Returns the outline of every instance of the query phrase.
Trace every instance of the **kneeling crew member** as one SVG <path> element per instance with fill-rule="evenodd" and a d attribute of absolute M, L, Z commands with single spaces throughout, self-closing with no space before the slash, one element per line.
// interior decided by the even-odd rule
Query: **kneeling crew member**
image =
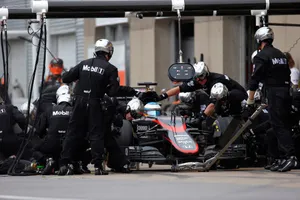
<path fill-rule="evenodd" d="M 161 94 L 159 100 L 162 100 L 167 98 L 178 94 L 181 92 L 191 92 L 195 91 L 199 89 L 203 89 L 210 97 L 211 88 L 217 83 L 221 83 L 225 85 L 230 93 L 229 94 L 228 99 L 231 103 L 232 107 L 231 108 L 231 114 L 239 115 L 241 111 L 241 102 L 247 99 L 248 96 L 246 90 L 237 82 L 232 79 L 226 75 L 210 72 L 204 62 L 199 62 L 194 64 L 195 72 L 196 72 L 193 80 L 187 83 L 184 83 L 181 85 L 171 89 L 165 93 Z M 214 104 L 212 101 L 207 107 L 204 113 L 208 116 L 211 116 L 214 112 Z"/>
<path fill-rule="evenodd" d="M 40 164 L 44 165 L 45 167 L 42 174 L 45 175 L 53 174 L 56 167 L 57 167 L 56 162 L 59 161 L 60 155 L 62 148 L 62 144 L 67 132 L 68 124 L 72 112 L 71 99 L 69 88 L 67 85 L 63 85 L 58 89 L 56 94 L 57 100 L 57 105 L 55 105 L 51 108 L 41 115 L 41 118 L 36 129 L 36 133 L 41 137 L 46 134 L 44 138 L 42 143 L 34 148 L 34 152 L 33 156 L 36 161 Z"/>

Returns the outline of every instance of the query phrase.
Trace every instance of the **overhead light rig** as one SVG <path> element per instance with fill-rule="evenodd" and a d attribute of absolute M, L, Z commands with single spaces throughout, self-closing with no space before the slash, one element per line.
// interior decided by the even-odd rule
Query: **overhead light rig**
<path fill-rule="evenodd" d="M 13 9 L 8 8 L 8 19 L 33 19 L 37 16 L 35 10 L 43 7 L 47 7 L 47 19 L 62 18 L 102 18 L 125 17 L 135 17 L 139 18 L 150 17 L 177 17 L 177 13 L 172 11 L 172 9 L 177 2 L 183 2 L 185 10 L 181 14 L 182 17 L 189 16 L 256 16 L 261 16 L 261 10 L 267 15 L 291 15 L 300 14 L 300 0 L 230 0 L 225 1 L 223 0 L 163 0 L 156 1 L 142 0 L 112 0 L 90 1 L 57 1 L 33 0 L 31 4 L 31 8 Z"/>
<path fill-rule="evenodd" d="M 157 12 L 153 11 L 125 12 L 118 12 L 114 11 L 112 12 L 104 11 L 106 12 L 96 11 L 90 12 L 78 12 L 74 13 L 70 12 L 47 12 L 47 19 L 72 18 L 115 18 L 130 17 L 134 17 L 142 19 L 142 18 L 155 17 L 178 17 L 176 12 L 169 11 L 161 12 L 163 11 Z M 249 10 L 219 10 L 221 11 L 213 10 L 204 10 L 196 11 L 186 11 L 181 13 L 181 17 L 200 16 L 249 16 L 253 15 L 253 11 Z M 36 13 L 32 13 L 31 9 L 9 9 L 8 19 L 33 19 L 36 17 Z M 299 9 L 292 9 L 288 10 L 269 10 L 267 15 L 295 15 L 300 14 Z"/>

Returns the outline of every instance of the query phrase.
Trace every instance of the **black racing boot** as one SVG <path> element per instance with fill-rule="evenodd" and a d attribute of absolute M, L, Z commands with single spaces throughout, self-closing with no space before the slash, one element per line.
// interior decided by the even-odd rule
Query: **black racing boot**
<path fill-rule="evenodd" d="M 95 175 L 108 175 L 109 174 L 108 171 L 106 171 L 102 165 L 98 167 L 95 166 Z"/>
<path fill-rule="evenodd" d="M 278 171 L 279 167 L 280 169 L 281 164 L 283 161 L 284 160 L 278 159 L 277 158 L 270 168 L 270 171 Z"/>
<path fill-rule="evenodd" d="M 263 167 L 267 170 L 270 170 L 275 161 L 275 159 L 273 158 L 267 158 L 267 165 Z"/>
<path fill-rule="evenodd" d="M 89 167 L 86 166 L 82 166 L 82 171 L 84 174 L 88 174 L 92 172 L 87 168 Z"/>
<path fill-rule="evenodd" d="M 74 174 L 79 175 L 83 174 L 83 171 L 79 162 L 73 162 L 73 170 Z"/>
<path fill-rule="evenodd" d="M 132 172 L 130 168 L 129 164 L 127 164 L 122 167 L 112 169 L 110 170 L 116 173 L 131 173 Z"/>
<path fill-rule="evenodd" d="M 46 161 L 46 165 L 42 172 L 42 175 L 47 175 L 54 174 L 55 170 L 55 162 L 52 158 L 48 158 Z"/>
<path fill-rule="evenodd" d="M 295 156 L 291 156 L 290 158 L 283 160 L 283 161 L 279 167 L 278 172 L 286 172 L 291 170 L 297 167 L 298 163 L 297 158 Z"/>
<path fill-rule="evenodd" d="M 67 164 L 69 165 L 65 165 L 61 166 L 58 172 L 58 175 L 62 176 L 67 175 L 73 175 L 74 173 L 73 169 L 74 169 L 73 165 L 71 164 Z"/>

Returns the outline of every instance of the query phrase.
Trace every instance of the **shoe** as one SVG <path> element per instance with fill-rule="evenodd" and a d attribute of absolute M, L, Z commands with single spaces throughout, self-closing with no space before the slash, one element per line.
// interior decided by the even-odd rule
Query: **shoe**
<path fill-rule="evenodd" d="M 278 170 L 280 172 L 286 172 L 291 170 L 297 167 L 298 163 L 297 158 L 295 156 L 291 156 L 289 159 L 285 159 L 281 164 Z"/>
<path fill-rule="evenodd" d="M 122 166 L 124 167 L 115 168 L 110 171 L 112 171 L 116 173 L 131 173 L 132 172 L 129 165 L 125 164 L 127 165 Z"/>
<path fill-rule="evenodd" d="M 54 174 L 55 168 L 55 161 L 51 158 L 50 158 L 46 160 L 46 165 L 41 174 L 43 175 L 47 175 Z"/>
<path fill-rule="evenodd" d="M 67 164 L 69 165 L 65 165 L 61 166 L 58 172 L 58 175 L 62 176 L 67 175 L 73 175 L 74 173 L 73 169 L 74 169 L 73 165 L 71 164 Z"/>
<path fill-rule="evenodd" d="M 101 167 L 99 168 L 95 168 L 95 175 L 108 175 L 109 173 Z"/>
<path fill-rule="evenodd" d="M 275 159 L 273 158 L 268 158 L 267 161 L 267 165 L 263 167 L 267 170 L 270 170 L 275 161 Z"/>
<path fill-rule="evenodd" d="M 79 162 L 75 162 L 71 163 L 73 164 L 73 173 L 77 175 L 79 175 L 83 174 L 83 171 Z"/>
<path fill-rule="evenodd" d="M 92 172 L 87 168 L 89 167 L 86 166 L 82 166 L 81 169 L 84 174 L 88 174 Z"/>
<path fill-rule="evenodd" d="M 278 171 L 278 169 L 279 169 L 282 162 L 282 160 L 278 159 L 276 160 L 275 161 L 272 165 L 271 164 L 270 171 Z"/>

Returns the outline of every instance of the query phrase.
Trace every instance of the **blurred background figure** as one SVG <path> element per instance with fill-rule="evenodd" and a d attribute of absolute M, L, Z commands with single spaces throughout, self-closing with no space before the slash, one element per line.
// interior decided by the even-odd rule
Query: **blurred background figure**
<path fill-rule="evenodd" d="M 285 52 L 284 54 L 285 54 L 288 60 L 288 62 L 291 72 L 291 84 L 292 88 L 299 88 L 299 77 L 300 75 L 299 70 L 296 66 L 295 68 L 295 62 L 292 56 L 289 52 Z"/>
<path fill-rule="evenodd" d="M 44 88 L 48 88 L 46 87 L 51 86 L 57 85 L 60 86 L 62 83 L 62 73 L 64 69 L 63 60 L 59 58 L 56 58 L 52 59 L 48 67 L 49 67 L 50 74 L 47 76 L 44 84 Z"/>

